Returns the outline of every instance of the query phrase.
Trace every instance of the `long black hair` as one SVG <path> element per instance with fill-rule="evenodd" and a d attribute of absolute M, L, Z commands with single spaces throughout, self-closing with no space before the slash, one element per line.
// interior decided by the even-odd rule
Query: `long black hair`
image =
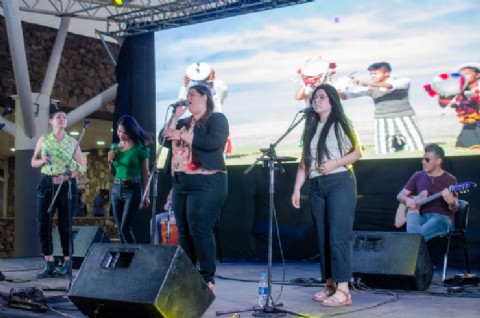
<path fill-rule="evenodd" d="M 311 96 L 310 100 L 310 104 L 313 105 L 313 101 L 317 93 L 320 89 L 324 90 L 328 97 L 331 107 L 331 111 L 323 128 L 320 135 L 317 146 L 317 159 L 319 164 L 326 159 L 330 159 L 330 153 L 326 146 L 326 138 L 331 127 L 333 124 L 338 146 L 343 157 L 343 148 L 341 144 L 342 140 L 340 132 L 340 126 L 352 144 L 352 149 L 355 149 L 360 145 L 356 135 L 353 130 L 351 122 L 345 115 L 337 90 L 331 85 L 325 83 L 316 87 Z M 310 148 L 311 141 L 315 134 L 318 125 L 320 121 L 320 117 L 315 111 L 311 110 L 307 114 L 303 136 L 303 152 L 302 156 L 307 167 L 311 165 L 312 156 Z"/>
<path fill-rule="evenodd" d="M 209 119 L 214 110 L 214 103 L 212 95 L 210 90 L 207 86 L 199 84 L 198 85 L 194 85 L 189 88 L 189 89 L 193 89 L 202 96 L 207 96 L 206 105 L 206 111 L 202 116 L 196 123 L 198 125 L 203 126 L 205 122 Z M 188 122 L 188 126 L 190 126 L 193 115 Z"/>
<path fill-rule="evenodd" d="M 127 115 L 122 115 L 117 122 L 117 128 L 120 124 L 125 130 L 125 132 L 135 143 L 139 141 L 142 145 L 147 146 L 152 142 L 152 138 L 153 134 L 145 130 L 139 125 L 137 121 L 133 116 Z"/>

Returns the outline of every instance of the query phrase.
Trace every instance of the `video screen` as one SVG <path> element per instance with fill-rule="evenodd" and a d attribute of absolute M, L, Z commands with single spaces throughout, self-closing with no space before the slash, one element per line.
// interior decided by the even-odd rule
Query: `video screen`
<path fill-rule="evenodd" d="M 319 82 L 325 81 L 333 85 L 348 98 L 341 102 L 344 110 L 355 126 L 363 146 L 363 159 L 418 157 L 423 153 L 423 147 L 418 150 L 411 146 L 408 139 L 409 130 L 417 130 L 423 144 L 438 143 L 444 148 L 448 156 L 480 155 L 480 118 L 478 110 L 478 81 L 460 73 L 462 66 L 480 70 L 480 45 L 474 35 L 480 25 L 480 11 L 476 0 L 468 0 L 456 2 L 432 0 L 424 1 L 348 1 L 319 1 L 160 31 L 155 34 L 156 65 L 157 129 L 161 131 L 170 115 L 171 105 L 181 98 L 185 75 L 190 79 L 187 87 L 193 83 L 210 82 L 221 101 L 220 110 L 228 117 L 230 128 L 230 148 L 226 155 L 228 165 L 249 164 L 262 155 L 259 149 L 275 146 L 277 156 L 300 158 L 303 126 L 301 111 L 309 107 L 308 94 Z M 379 99 L 369 92 L 373 78 L 369 66 L 384 61 L 391 67 L 386 81 L 403 92 L 395 96 Z M 412 112 L 399 112 L 400 116 L 410 116 L 411 122 L 396 126 L 397 117 L 388 110 L 385 114 L 384 102 L 395 103 L 396 98 L 402 99 L 403 107 L 411 108 Z M 376 137 L 391 149 L 385 153 L 376 148 Z M 303 89 L 306 100 L 296 94 Z M 209 77 L 213 70 L 214 78 Z"/>

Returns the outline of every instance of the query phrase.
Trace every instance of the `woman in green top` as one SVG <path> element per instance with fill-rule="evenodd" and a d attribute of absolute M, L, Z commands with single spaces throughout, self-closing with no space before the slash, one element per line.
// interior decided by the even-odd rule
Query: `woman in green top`
<path fill-rule="evenodd" d="M 65 112 L 58 110 L 51 113 L 49 123 L 54 131 L 40 137 L 37 143 L 31 161 L 32 168 L 41 168 L 42 178 L 37 188 L 37 218 L 39 225 L 39 237 L 43 256 L 47 265 L 37 274 L 37 278 L 53 277 L 55 274 L 63 276 L 67 275 L 71 269 L 69 255 L 73 253 L 73 241 L 71 251 L 69 251 L 69 229 L 72 214 L 76 207 L 78 191 L 76 177 L 85 171 L 84 159 L 75 139 L 64 132 L 67 125 L 67 117 Z M 56 270 L 53 256 L 52 229 L 52 219 L 56 208 L 58 212 L 58 226 L 61 244 L 64 257 L 63 267 Z M 68 178 L 71 178 L 72 212 L 68 210 Z M 58 187 L 61 187 L 51 212 L 49 214 L 48 210 Z M 74 156 L 70 168 L 71 176 L 65 175 L 65 168 L 70 162 L 73 152 Z"/>
<path fill-rule="evenodd" d="M 147 186 L 149 170 L 149 161 L 150 149 L 146 147 L 151 143 L 153 134 L 146 131 L 142 128 L 132 116 L 125 115 L 120 117 L 117 123 L 117 134 L 120 140 L 118 144 L 112 144 L 108 156 L 109 167 L 115 172 L 115 177 L 111 193 L 111 204 L 113 212 L 118 228 L 121 243 L 135 243 L 135 238 L 132 230 L 135 219 L 141 203 L 143 207 L 148 207 L 150 203 Z M 143 202 L 142 201 L 142 182 L 143 188 L 147 193 Z"/>

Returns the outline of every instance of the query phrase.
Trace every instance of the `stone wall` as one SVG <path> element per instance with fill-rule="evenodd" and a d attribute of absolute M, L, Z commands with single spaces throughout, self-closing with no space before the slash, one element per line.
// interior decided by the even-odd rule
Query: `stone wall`
<path fill-rule="evenodd" d="M 14 218 L 7 218 L 5 219 L 0 219 L 0 258 L 5 257 L 13 257 L 14 240 Z"/>
<path fill-rule="evenodd" d="M 59 67 L 52 92 L 51 98 L 59 100 L 62 107 L 73 108 L 87 101 L 116 83 L 115 67 L 100 39 L 87 37 L 69 33 L 66 38 Z M 46 72 L 50 55 L 57 33 L 56 29 L 38 25 L 22 22 L 23 33 L 32 92 L 39 92 Z M 4 16 L 0 16 L 0 99 L 17 93 Z M 114 57 L 118 56 L 119 48 L 117 44 L 107 43 Z M 110 103 L 100 110 L 108 113 L 113 113 L 114 104 Z"/>
<path fill-rule="evenodd" d="M 113 178 L 110 174 L 107 161 L 107 155 L 108 149 L 98 149 L 96 150 L 92 150 L 87 157 L 87 178 L 88 180 L 86 188 L 85 195 L 87 207 L 87 216 L 93 216 L 92 206 L 94 197 L 99 193 L 100 189 L 105 189 L 110 190 Z M 107 214 L 109 209 L 109 205 L 108 204 L 105 208 Z"/>

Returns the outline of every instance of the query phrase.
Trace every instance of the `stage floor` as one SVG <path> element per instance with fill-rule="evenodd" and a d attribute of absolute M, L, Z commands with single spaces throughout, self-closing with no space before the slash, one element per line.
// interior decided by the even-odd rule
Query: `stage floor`
<path fill-rule="evenodd" d="M 476 285 L 463 285 L 463 292 L 453 292 L 441 283 L 440 270 L 436 271 L 431 286 L 425 291 L 386 290 L 361 288 L 355 285 L 351 290 L 353 303 L 351 306 L 336 308 L 327 308 L 312 300 L 312 295 L 322 289 L 322 285 L 314 282 L 319 278 L 318 264 L 312 263 L 290 263 L 284 265 L 275 262 L 272 269 L 273 297 L 275 304 L 284 304 L 276 307 L 290 312 L 287 317 L 330 317 L 334 316 L 351 317 L 382 317 L 386 318 L 409 317 L 478 317 L 480 310 L 480 287 Z M 69 278 L 51 278 L 39 280 L 35 278 L 36 273 L 43 265 L 42 258 L 10 258 L 0 260 L 0 271 L 7 277 L 0 284 L 0 309 L 0 317 L 86 317 L 66 298 Z M 234 262 L 236 263 L 218 263 L 217 276 L 217 297 L 202 317 L 252 317 L 252 311 L 244 311 L 256 307 L 258 282 L 261 272 L 267 272 L 267 264 Z M 41 288 L 48 299 L 52 311 L 40 313 L 8 307 L 4 297 L 8 297 L 11 288 L 18 290 L 31 287 Z M 464 274 L 464 269 L 449 270 L 447 277 Z M 282 280 L 284 271 L 286 284 L 282 287 L 278 282 Z M 312 282 L 312 284 L 291 284 L 295 281 Z M 480 271 L 476 269 L 475 274 L 479 275 Z M 78 271 L 74 270 L 73 279 Z M 97 288 L 108 288 L 102 285 Z"/>

